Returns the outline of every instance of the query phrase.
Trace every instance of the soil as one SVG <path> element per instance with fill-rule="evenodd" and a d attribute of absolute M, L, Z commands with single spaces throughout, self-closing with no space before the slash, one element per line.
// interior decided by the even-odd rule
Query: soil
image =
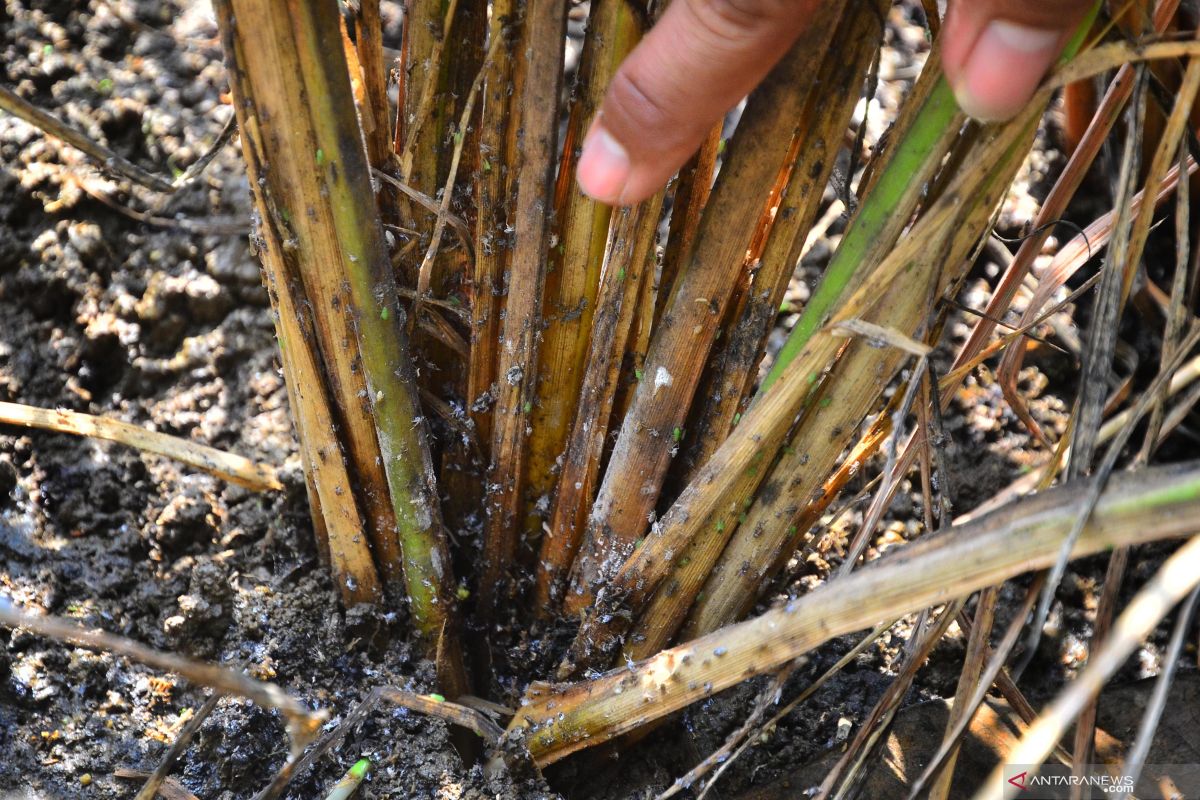
<path fill-rule="evenodd" d="M 405 615 L 361 608 L 344 612 L 315 549 L 266 295 L 247 243 L 249 198 L 236 146 L 227 145 L 197 181 L 168 198 L 148 193 L 98 173 L 83 156 L 8 115 L 0 120 L 0 399 L 111 416 L 283 466 L 284 493 L 257 494 L 120 446 L 61 435 L 0 428 L 0 597 L 163 649 L 252 669 L 330 714 L 332 726 L 377 685 L 432 692 L 433 670 L 407 642 Z M 7 0 L 0 17 L 4 85 L 147 169 L 179 173 L 209 149 L 231 114 L 214 27 L 204 5 L 146 0 Z M 207 692 L 114 655 L 73 648 L 17 630 L 0 632 L 0 795 L 22 798 L 124 798 L 138 785 L 115 775 L 121 769 L 152 770 Z M 687 710 L 617 759 L 614 751 L 585 753 L 536 777 L 490 776 L 459 758 L 445 723 L 401 709 L 382 707 L 284 796 L 317 798 L 362 754 L 375 762 L 361 797 L 514 798 L 650 798 L 718 746 L 742 722 L 764 683 L 752 681 Z M 846 723 L 861 721 L 892 679 L 891 667 L 904 642 L 900 631 L 864 655 L 741 759 L 722 786 L 725 796 L 769 783 L 842 742 Z M 225 700 L 205 723 L 172 776 L 205 800 L 248 798 L 267 783 L 286 758 L 287 742 L 279 716 L 247 702 Z M 985 375 L 961 392 L 947 421 L 954 507 L 966 511 L 1006 485 L 1039 457 Z M 1086 642 L 1102 560 L 1094 559 L 1067 574 L 1056 624 L 1032 668 L 1035 704 L 1069 677 Z M 886 106 L 911 79 L 922 40 L 911 19 L 897 14 L 879 97 Z M 950 635 L 935 649 L 910 702 L 952 695 L 964 641 Z M 876 551 L 918 533 L 919 492 L 906 491 L 892 510 Z M 1029 368 L 1039 423 L 1060 434 L 1069 400 L 1050 394 L 1042 372 Z M 855 644 L 849 636 L 818 650 L 782 692 L 788 698 Z M 802 586 L 838 563 L 837 536 L 817 558 L 796 566 L 792 579 Z M 540 643 L 515 643 L 511 663 L 554 663 L 553 636 Z M 836 241 L 837 226 L 806 260 L 793 300 L 797 301 Z M 1123 672 L 1125 679 L 1154 674 L 1157 638 Z M 501 676 L 502 702 L 515 703 L 529 674 Z M 993 272 L 983 263 L 963 302 L 976 306 Z M 1140 585 L 1163 549 L 1135 562 L 1128 585 Z M 385 3 L 388 46 L 398 46 L 399 9 Z M 1035 185 L 1055 156 L 1047 145 L 1027 182 Z M 954 322 L 953 343 L 964 337 L 969 318 Z"/>

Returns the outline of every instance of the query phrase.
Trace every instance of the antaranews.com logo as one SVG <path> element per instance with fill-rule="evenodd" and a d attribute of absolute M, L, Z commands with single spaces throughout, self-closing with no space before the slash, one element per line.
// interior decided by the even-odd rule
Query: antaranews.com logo
<path fill-rule="evenodd" d="M 1119 765 L 1090 764 L 1083 776 L 1073 775 L 1070 767 L 1059 763 L 1039 765 L 1005 765 L 1002 785 L 997 788 L 997 796 L 1010 800 L 1054 800 L 1071 798 L 1075 790 L 1086 800 L 1106 800 L 1125 797 L 1200 798 L 1200 764 L 1168 765 L 1146 764 L 1137 778 L 1123 773 Z"/>
<path fill-rule="evenodd" d="M 1121 797 L 1133 792 L 1134 785 L 1133 776 L 1110 774 L 1108 766 L 1098 765 L 1089 770 L 1089 774 L 1078 776 L 1072 774 L 1069 768 L 1063 771 L 1047 764 L 1040 768 L 1010 765 L 1005 770 L 1006 796 L 1013 796 L 1014 788 L 1018 793 L 1014 796 L 1031 799 L 1069 797 L 1072 789 L 1079 787 L 1092 789 L 1091 797 Z"/>

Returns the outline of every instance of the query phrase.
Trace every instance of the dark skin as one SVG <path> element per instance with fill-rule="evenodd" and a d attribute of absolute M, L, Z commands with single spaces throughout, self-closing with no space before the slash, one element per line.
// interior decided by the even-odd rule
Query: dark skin
<path fill-rule="evenodd" d="M 645 199 L 661 188 L 694 152 L 715 122 L 760 83 L 809 23 L 819 0 L 672 0 L 660 20 L 622 64 L 587 135 L 576 176 L 583 191 L 604 203 L 626 205 Z M 979 119 L 991 121 L 1012 117 L 1028 100 L 1091 5 L 1093 0 L 951 0 L 942 31 L 944 69 L 963 110 Z"/>

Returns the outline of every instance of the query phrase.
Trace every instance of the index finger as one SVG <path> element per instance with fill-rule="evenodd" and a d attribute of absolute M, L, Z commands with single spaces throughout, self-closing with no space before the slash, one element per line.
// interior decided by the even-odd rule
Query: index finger
<path fill-rule="evenodd" d="M 580 187 L 592 197 L 605 203 L 628 204 L 644 199 L 663 186 L 697 148 L 712 125 L 762 81 L 809 23 L 820 0 L 673 0 L 661 18 L 619 68 L 585 140 L 577 173 Z"/>

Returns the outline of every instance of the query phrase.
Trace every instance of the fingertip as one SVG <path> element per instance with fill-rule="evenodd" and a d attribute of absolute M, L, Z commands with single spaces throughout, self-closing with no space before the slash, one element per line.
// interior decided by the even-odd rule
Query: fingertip
<path fill-rule="evenodd" d="M 1027 103 L 1060 51 L 1065 35 L 1063 31 L 1033 27 L 1000 19 L 993 19 L 985 25 L 959 67 L 950 77 L 956 98 L 965 113 L 982 121 L 997 121 L 1011 118 Z"/>
<path fill-rule="evenodd" d="M 971 52 L 980 31 L 981 23 L 975 20 L 963 10 L 961 4 L 951 4 L 943 21 L 939 38 L 941 49 L 941 65 L 949 81 L 954 85 Z"/>
<path fill-rule="evenodd" d="M 725 0 L 693 0 L 668 4 L 662 16 L 623 61 L 610 80 L 597 117 L 584 142 L 575 176 L 581 191 L 600 202 L 626 206 L 652 197 L 694 153 L 713 124 L 761 81 L 805 29 L 815 25 L 814 19 L 831 22 L 840 3 L 824 3 L 814 0 L 746 4 L 739 12 Z"/>
<path fill-rule="evenodd" d="M 576 171 L 576 180 L 581 190 L 596 201 L 612 205 L 621 203 L 632 173 L 632 164 L 627 150 L 606 128 L 598 118 L 592 125 L 585 139 Z"/>

